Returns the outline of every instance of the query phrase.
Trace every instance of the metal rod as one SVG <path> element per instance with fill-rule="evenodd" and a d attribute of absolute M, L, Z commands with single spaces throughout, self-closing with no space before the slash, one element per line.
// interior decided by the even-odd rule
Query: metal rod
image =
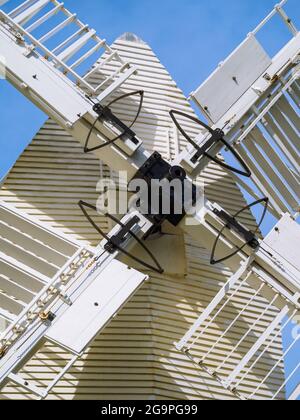
<path fill-rule="evenodd" d="M 286 4 L 288 0 L 283 0 L 279 3 L 280 4 L 274 7 L 274 8 L 266 18 L 251 32 L 251 34 L 256 35 L 269 21 L 271 19 L 277 14 L 277 10 L 276 7 L 282 7 Z"/>
<path fill-rule="evenodd" d="M 36 21 L 33 23 L 28 27 L 26 29 L 27 32 L 31 32 L 37 28 L 48 20 L 55 15 L 58 11 L 62 9 L 63 5 L 63 3 L 59 3 L 56 7 L 51 10 Z"/>
<path fill-rule="evenodd" d="M 284 353 L 282 356 L 277 362 L 269 373 L 264 379 L 258 386 L 254 392 L 252 393 L 250 398 L 252 398 L 261 388 L 269 378 L 271 375 L 279 365 L 287 356 L 290 352 L 294 346 L 299 340 L 300 338 L 300 334 L 293 342 L 289 347 Z"/>
<path fill-rule="evenodd" d="M 67 364 L 54 379 L 49 385 L 45 391 L 43 398 L 45 398 L 49 393 L 55 386 L 59 381 L 69 370 L 74 364 L 78 359 L 79 357 L 78 355 L 74 355 L 71 359 Z"/>
<path fill-rule="evenodd" d="M 300 367 L 300 361 L 297 366 L 288 377 L 282 385 L 277 392 L 273 397 L 272 400 L 274 400 L 282 390 L 288 383 L 292 378 L 297 371 Z"/>
<path fill-rule="evenodd" d="M 39 41 L 41 43 L 45 42 L 52 38 L 55 35 L 62 30 L 71 23 L 73 22 L 76 17 L 76 14 L 74 14 L 66 19 L 60 23 L 47 33 L 40 38 Z"/>
<path fill-rule="evenodd" d="M 228 379 L 228 385 L 232 386 L 232 384 L 238 376 L 242 371 L 248 364 L 259 350 L 264 344 L 267 340 L 279 326 L 282 322 L 284 318 L 288 315 L 289 309 L 288 305 L 285 308 L 281 310 L 279 314 L 277 315 L 273 321 L 264 332 L 248 352 L 243 359 L 238 365 L 235 370 L 231 373 Z"/>
<path fill-rule="evenodd" d="M 248 135 L 252 130 L 262 119 L 276 103 L 281 96 L 286 92 L 299 76 L 300 72 L 299 73 L 299 69 L 295 74 L 283 88 L 281 89 L 267 106 L 267 107 L 262 110 L 260 114 L 241 135 L 236 141 L 237 143 L 241 143 Z"/>
<path fill-rule="evenodd" d="M 288 319 L 285 323 L 278 331 L 274 336 L 272 340 L 269 341 L 268 345 L 266 345 L 264 349 L 247 370 L 245 373 L 237 383 L 236 386 L 237 388 L 242 383 L 249 373 L 254 367 L 262 358 L 267 351 L 269 350 L 272 345 L 282 332 L 289 323 L 290 321 L 290 319 Z M 292 316 L 293 317 L 295 316 L 298 311 L 299 310 L 295 310 Z"/>
<path fill-rule="evenodd" d="M 220 304 L 226 295 L 234 286 L 238 282 L 241 277 L 251 265 L 253 261 L 254 256 L 251 256 L 243 263 L 238 271 L 233 275 L 231 277 L 224 286 L 218 293 L 209 305 L 190 329 L 182 339 L 176 346 L 178 350 L 181 350 L 197 331 L 203 323 L 211 314 L 214 310 L 218 304 Z"/>
<path fill-rule="evenodd" d="M 264 310 L 258 319 L 257 317 L 257 319 L 248 332 L 243 336 L 235 347 L 226 358 L 221 365 L 217 368 L 216 372 L 218 372 L 225 366 L 227 362 L 245 339 L 253 330 L 258 324 L 261 320 L 267 313 L 279 296 L 280 295 L 276 294 L 273 299 L 269 304 Z"/>
<path fill-rule="evenodd" d="M 209 356 L 218 345 L 221 341 L 231 329 L 233 326 L 244 313 L 247 310 L 254 300 L 258 295 L 264 286 L 264 284 L 261 285 L 261 286 L 247 303 L 244 307 L 243 309 L 236 317 L 225 331 L 219 338 L 214 345 L 210 350 L 205 357 L 205 358 L 209 357 Z"/>
<path fill-rule="evenodd" d="M 246 277 L 238 286 L 233 292 L 227 299 L 224 303 L 211 320 L 207 325 L 195 338 L 192 343 L 189 347 L 189 349 L 201 338 L 210 326 L 215 320 L 222 311 L 230 301 L 241 289 L 247 281 L 248 279 L 248 277 Z"/>
<path fill-rule="evenodd" d="M 283 20 L 286 25 L 294 37 L 297 36 L 298 32 L 297 28 L 296 27 L 288 16 L 283 9 L 281 5 L 275 6 L 278 13 Z"/>

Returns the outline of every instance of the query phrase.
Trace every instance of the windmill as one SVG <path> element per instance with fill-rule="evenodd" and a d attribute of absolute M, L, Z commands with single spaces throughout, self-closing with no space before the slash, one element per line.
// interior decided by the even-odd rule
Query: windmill
<path fill-rule="evenodd" d="M 299 197 L 298 135 L 299 131 L 299 35 L 292 21 L 285 13 L 283 1 L 192 96 L 210 123 L 201 122 L 185 105 L 174 106 L 166 95 L 164 106 L 168 108 L 170 125 L 166 134 L 188 144 L 186 148 L 169 149 L 167 159 L 154 147 L 152 152 L 144 150 L 142 134 L 149 137 L 145 131 L 137 129 L 145 95 L 142 80 L 138 89 L 127 89 L 143 73 L 136 64 L 124 59 L 118 50 L 110 47 L 58 1 L 25 1 L 9 13 L 0 12 L 0 54 L 6 58 L 6 78 L 19 90 L 82 145 L 80 153 L 87 159 L 98 158 L 114 171 L 126 171 L 130 180 L 143 181 L 151 187 L 151 180 L 177 181 L 190 196 L 172 194 L 172 208 L 179 204 L 181 213 L 142 212 L 133 207 L 120 221 L 108 213 L 105 218 L 113 225 L 109 235 L 97 221 L 97 207 L 78 196 L 79 209 L 102 240 L 95 248 L 56 231 L 4 201 L 1 205 L 2 246 L 1 259 L 2 277 L 8 279 L 19 277 L 24 289 L 31 283 L 34 293 L 27 297 L 28 303 L 21 311 L 17 300 L 7 299 L 1 311 L 2 320 L 0 380 L 3 387 L 10 381 L 40 398 L 45 398 L 83 354 L 95 337 L 102 331 L 149 278 L 148 271 L 158 274 L 173 272 L 163 251 L 167 235 L 173 242 L 180 229 L 206 249 L 212 267 L 222 265 L 231 271 L 228 281 L 210 299 L 186 334 L 173 344 L 173 349 L 213 382 L 217 383 L 230 398 L 263 398 L 267 386 L 269 398 L 281 398 L 287 384 L 296 371 L 279 383 L 274 379 L 285 355 L 278 356 L 271 367 L 249 389 L 256 367 L 279 339 L 282 325 L 287 318 L 297 320 L 299 308 L 299 265 L 297 256 Z M 234 178 L 253 199 L 253 203 L 232 213 L 213 201 L 197 196 L 197 180 L 212 163 Z M 20 372 L 46 340 L 70 353 L 69 361 L 45 388 L 33 385 Z M 291 40 L 275 57 L 270 58 L 256 38 L 257 32 L 278 13 L 292 34 Z M 262 205 L 261 222 L 266 214 L 267 205 L 272 215 L 278 219 L 278 224 L 265 239 L 260 239 L 259 228 L 249 229 L 240 219 L 249 217 L 249 210 Z M 244 316 L 259 300 L 261 311 L 249 329 L 244 332 L 240 325 Z M 129 122 L 114 112 L 124 100 L 133 101 L 135 110 Z M 78 70 L 90 56 L 99 51 L 104 53 L 90 71 L 81 76 Z M 37 37 L 34 32 L 59 14 L 64 18 L 45 34 Z M 212 339 L 210 330 L 224 313 L 227 324 Z M 219 155 L 225 148 L 231 153 L 236 163 L 229 163 Z M 53 50 L 47 45 L 59 33 L 60 43 Z M 64 39 L 64 31 L 71 25 L 76 25 L 76 31 Z M 235 342 L 224 357 L 224 349 L 236 334 Z M 228 305 L 236 308 L 232 318 L 228 317 Z M 141 257 L 134 244 L 143 249 L 146 259 Z M 197 204 L 197 210 L 190 215 L 185 212 Z M 174 251 L 179 257 L 182 250 L 179 245 Z M 78 56 L 81 49 L 87 45 L 88 49 Z M 116 259 L 125 255 L 126 263 Z M 297 344 L 297 337 L 288 351 Z M 132 264 L 138 264 L 137 270 L 131 268 Z"/>

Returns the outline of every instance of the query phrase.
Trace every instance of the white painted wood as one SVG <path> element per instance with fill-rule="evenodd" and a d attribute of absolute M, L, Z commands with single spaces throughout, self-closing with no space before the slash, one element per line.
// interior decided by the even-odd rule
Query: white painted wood
<path fill-rule="evenodd" d="M 85 34 L 80 37 L 77 41 L 72 44 L 57 56 L 62 61 L 66 62 L 72 58 L 96 33 L 96 31 L 94 30 L 88 30 Z"/>
<path fill-rule="evenodd" d="M 27 215 L 13 206 L 6 203 L 0 203 L 0 214 L 2 223 L 5 223 L 13 229 L 17 229 L 21 233 L 25 234 L 48 247 L 66 257 L 73 255 L 75 250 L 79 247 L 79 244 L 63 235 L 62 237 L 55 232 L 51 232 L 49 228 L 42 224 L 37 222 L 34 218 Z"/>
<path fill-rule="evenodd" d="M 288 316 L 289 310 L 288 306 L 282 310 L 266 330 L 259 339 L 245 356 L 243 360 L 239 364 L 236 368 L 227 379 L 228 385 L 232 385 L 232 384 L 236 379 L 242 370 L 244 369 L 259 350 L 265 343 L 266 341 L 276 329 L 280 328 L 281 324 L 286 316 Z"/>
<path fill-rule="evenodd" d="M 38 19 L 34 22 L 28 27 L 26 28 L 27 32 L 32 32 L 48 20 L 53 16 L 60 10 L 62 9 L 63 5 L 63 3 L 59 3 L 58 5 L 53 8 L 48 12 L 44 14 L 41 18 Z"/>
<path fill-rule="evenodd" d="M 17 45 L 23 50 L 22 55 L 28 59 L 33 49 L 39 54 L 32 55 L 30 60 L 24 60 L 23 65 L 30 71 L 33 78 L 38 81 L 38 76 L 31 66 L 35 61 L 36 67 L 42 62 L 40 69 L 43 75 L 39 74 L 44 83 L 51 72 L 53 77 L 57 79 L 59 85 L 59 78 L 74 88 L 79 100 L 87 102 L 86 93 L 94 97 L 99 94 L 102 87 L 101 98 L 105 99 L 133 73 L 125 70 L 131 69 L 130 61 L 126 63 L 119 54 L 113 56 L 112 51 L 105 41 L 99 38 L 94 30 L 85 25 L 79 20 L 61 4 L 55 1 L 51 3 L 52 9 L 38 20 L 30 25 L 28 30 L 23 26 L 48 4 L 51 0 L 39 0 L 35 2 L 26 2 L 9 14 L 0 11 L 2 21 L 0 35 L 8 35 L 8 39 L 4 37 L 1 42 L 1 48 L 10 50 L 8 43 L 11 43 L 12 49 L 18 50 Z M 96 90 L 79 74 L 75 71 L 73 67 L 66 64 L 72 57 L 86 45 L 91 40 L 90 50 L 83 55 L 80 62 L 86 60 L 102 46 L 104 52 L 111 56 L 114 64 L 118 64 L 119 69 L 105 79 L 105 83 L 100 84 Z M 37 105 L 42 107 L 48 114 L 52 115 L 50 110 L 54 111 L 59 121 L 65 119 L 64 124 L 70 129 L 74 122 L 68 120 L 64 113 L 56 112 L 54 103 L 49 102 L 45 90 L 42 94 L 36 84 L 32 90 L 33 86 L 25 81 L 24 74 L 12 71 L 13 63 L 12 57 L 7 61 L 12 65 L 11 69 L 12 73 L 7 72 L 7 78 L 19 88 L 26 90 Z M 34 38 L 31 31 L 55 15 L 58 11 L 61 16 L 66 15 L 66 19 L 39 39 Z M 52 52 L 42 43 L 61 31 L 61 42 Z M 68 32 L 62 32 L 69 23 L 75 23 L 80 29 L 70 36 Z M 21 43 L 15 43 L 14 36 L 10 37 L 10 32 L 17 33 L 25 41 Z M 62 71 L 54 75 L 50 69 L 54 67 Z M 78 109 L 77 116 L 81 117 L 85 114 Z M 46 61 L 50 62 L 54 66 L 46 68 Z M 47 85 L 50 90 L 51 76 Z M 17 60 L 20 65 L 21 56 Z M 3 55 L 7 58 L 8 51 Z M 107 94 L 103 93 L 107 89 Z"/>
<path fill-rule="evenodd" d="M 55 387 L 48 399 L 94 399 L 98 400 L 147 398 L 182 399 L 233 399 L 232 395 L 213 379 L 199 370 L 173 347 L 193 323 L 232 274 L 226 267 L 211 267 L 209 263 L 209 253 L 187 234 L 184 238 L 186 247 L 187 275 L 178 277 L 151 274 L 151 278 L 128 303 L 100 336 L 96 338 L 84 355 Z M 77 207 L 78 198 L 85 198 L 95 203 L 98 196 L 95 186 L 101 175 L 110 176 L 110 171 L 93 156 L 83 156 L 81 145 L 51 120 L 45 124 L 19 159 L 7 178 L 0 193 L 1 197 L 52 228 L 69 234 L 83 243 L 97 244 L 99 237 L 80 214 Z M 148 45 L 119 39 L 113 47 L 138 67 L 140 73 L 127 80 L 120 91 L 125 92 L 135 89 L 145 89 L 145 102 L 142 114 L 135 128 L 149 151 L 156 149 L 167 158 L 170 152 L 173 159 L 186 144 L 185 139 L 175 133 L 168 115 L 169 109 L 178 108 L 194 115 L 186 99 Z M 216 165 L 210 164 L 201 175 L 206 184 L 206 194 L 210 200 L 218 202 L 233 214 L 245 204 L 242 195 L 232 178 Z M 68 361 L 67 353 L 57 346 L 47 343 L 38 357 L 29 362 L 24 376 L 30 380 L 34 374 L 40 384 L 49 385 L 54 378 L 61 361 Z M 283 354 L 280 333 L 267 353 L 259 363 L 259 369 L 251 372 L 244 386 L 245 394 L 250 395 L 269 367 L 269 358 Z M 245 315 L 243 327 L 251 325 L 267 303 L 263 298 L 257 297 Z M 201 342 L 201 349 L 207 349 L 213 343 L 223 325 L 235 312 L 235 308 L 231 308 L 213 328 L 212 334 Z M 136 105 L 129 101 L 117 108 L 125 123 L 131 121 Z M 1 395 L 5 398 L 30 398 L 12 384 L 8 384 Z M 243 306 L 251 294 L 248 288 L 243 288 L 237 299 L 237 307 Z M 283 372 L 281 363 L 268 383 L 282 383 Z M 271 310 L 256 329 L 261 332 L 270 324 L 273 314 Z M 255 221 L 248 211 L 242 218 L 247 227 L 255 228 Z M 197 135 L 199 128 L 195 125 L 184 122 L 183 125 L 191 135 Z M 233 346 L 229 341 L 219 351 L 226 355 Z M 96 220 L 102 228 L 107 229 L 107 221 L 100 217 Z M 100 74 L 93 75 L 93 84 L 98 85 L 101 81 Z M 262 397 L 270 397 L 267 386 L 261 392 Z M 169 144 L 164 131 L 171 127 Z M 104 68 L 106 76 L 111 74 L 111 68 Z"/>
<path fill-rule="evenodd" d="M 12 372 L 9 376 L 9 379 L 18 385 L 25 388 L 28 391 L 32 393 L 37 396 L 42 397 L 44 396 L 44 392 L 39 388 L 33 385 L 30 385 L 27 380 L 25 380 L 20 376 L 13 373 Z"/>
<path fill-rule="evenodd" d="M 22 12 L 18 14 L 14 17 L 14 20 L 17 24 L 24 25 L 32 18 L 38 13 L 48 4 L 49 4 L 50 0 L 38 0 L 31 6 L 26 9 Z"/>
<path fill-rule="evenodd" d="M 300 236 L 300 230 L 297 223 L 291 218 L 289 214 L 285 214 L 277 225 L 267 236 L 263 242 L 270 247 L 271 251 L 281 256 L 294 267 L 295 277 L 300 270 L 299 250 Z"/>
<path fill-rule="evenodd" d="M 35 0 L 27 0 L 23 2 L 11 11 L 9 12 L 9 16 L 12 18 L 16 17 L 18 14 L 22 13 L 25 9 L 29 7 L 34 3 L 37 1 Z"/>
<path fill-rule="evenodd" d="M 74 14 L 70 16 L 62 22 L 57 25 L 52 29 L 40 38 L 39 37 L 39 42 L 42 43 L 44 43 L 50 39 L 55 35 L 62 30 L 71 23 L 74 22 L 75 18 L 76 18 L 76 14 Z"/>
<path fill-rule="evenodd" d="M 65 235 L 60 236 L 35 220 L 31 217 L 9 205 L 1 201 L 0 204 L 0 242 L 1 246 L 0 259 L 0 307 L 4 312 L 2 317 L 7 321 L 2 327 L 1 336 L 3 339 L 4 329 L 7 333 L 7 327 L 11 327 L 10 322 L 15 322 L 16 317 L 21 315 L 43 289 L 49 283 L 50 279 L 58 273 L 60 268 L 64 266 L 73 254 L 81 248 L 76 242 L 66 238 Z"/>
<path fill-rule="evenodd" d="M 197 89 L 193 96 L 201 108 L 213 123 L 218 122 L 223 115 L 231 108 L 257 79 L 265 72 L 272 62 L 270 58 L 259 43 L 254 36 L 249 36 L 230 56 L 210 77 L 208 80 Z"/>
<path fill-rule="evenodd" d="M 118 312 L 143 283 L 148 278 L 144 274 L 140 273 L 117 261 L 113 261 L 101 273 L 85 292 L 83 292 L 73 304 L 54 324 L 47 334 L 47 338 L 70 350 L 73 353 L 80 355 L 97 334 L 100 334 L 109 322 Z"/>
<path fill-rule="evenodd" d="M 271 211 L 274 216 L 280 219 L 282 212 L 289 212 L 294 217 L 299 211 L 299 186 L 297 180 L 299 173 L 299 98 L 298 92 L 299 67 L 298 60 L 300 40 L 300 34 L 289 20 L 282 8 L 285 3 L 283 1 L 280 6 L 276 6 L 267 18 L 252 32 L 244 42 L 213 74 L 197 91 L 190 95 L 198 106 L 200 104 L 195 97 L 199 89 L 209 85 L 218 74 L 222 74 L 223 67 L 238 54 L 239 50 L 262 29 L 267 22 L 279 13 L 292 32 L 292 39 L 271 59 L 268 68 L 264 70 L 258 78 L 248 85 L 244 92 L 226 111 L 224 115 L 220 113 L 219 117 L 212 121 L 214 128 L 224 128 L 227 141 L 233 145 L 240 153 L 252 171 L 252 183 L 245 184 L 244 180 L 235 177 L 242 188 L 255 198 L 257 198 L 257 188 L 262 195 L 267 195 L 270 199 Z M 194 147 L 189 147 L 186 151 L 181 153 L 175 162 L 181 164 L 194 177 L 204 169 L 209 162 L 208 158 L 204 157 L 195 163 L 191 160 L 195 153 Z M 194 139 L 200 147 L 207 138 L 207 133 L 200 132 Z M 217 105 L 224 103 L 212 90 L 209 95 Z M 222 144 L 217 144 L 211 149 L 211 154 L 221 153 Z M 205 111 L 203 102 L 199 107 L 206 117 L 210 120 L 209 109 Z M 238 79 L 234 76 L 233 82 L 238 83 Z M 256 64 L 256 60 L 248 60 L 252 63 Z M 217 86 L 215 92 L 221 91 Z M 229 87 L 229 82 L 224 84 Z M 260 141 L 265 137 L 266 141 Z"/>
<path fill-rule="evenodd" d="M 243 263 L 240 268 L 228 281 L 203 312 L 191 328 L 182 339 L 176 346 L 178 350 L 182 351 L 185 347 L 188 348 L 188 343 L 193 337 L 202 325 L 204 321 L 208 319 L 212 313 L 216 308 L 228 294 L 230 294 L 232 290 L 244 275 L 248 268 L 249 267 L 250 259 Z M 250 275 L 247 273 L 246 277 Z"/>
<path fill-rule="evenodd" d="M 289 400 L 298 400 L 300 396 L 300 383 L 295 389 L 289 398 Z"/>

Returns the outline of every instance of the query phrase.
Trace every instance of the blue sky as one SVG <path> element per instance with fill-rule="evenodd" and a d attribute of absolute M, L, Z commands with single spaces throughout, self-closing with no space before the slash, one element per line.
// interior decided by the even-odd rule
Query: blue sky
<path fill-rule="evenodd" d="M 134 32 L 149 43 L 178 84 L 188 96 L 215 68 L 218 63 L 223 60 L 268 13 L 275 4 L 276 0 L 115 0 L 65 0 L 65 6 L 78 14 L 81 20 L 88 23 L 97 30 L 100 36 L 111 42 L 124 32 Z M 33 106 L 5 81 L 0 80 L 0 122 L 1 126 L 0 145 L 0 179 L 6 173 L 45 120 L 46 116 Z M 288 33 L 284 26 L 275 20 L 261 36 L 261 40 L 271 55 L 288 40 Z M 299 0 L 289 0 L 286 9 L 300 27 L 300 13 Z M 300 360 L 294 355 L 287 362 L 288 372 Z M 291 335 L 288 331 L 285 335 L 285 345 L 287 345 Z M 11 0 L 7 3 L 17 3 Z"/>

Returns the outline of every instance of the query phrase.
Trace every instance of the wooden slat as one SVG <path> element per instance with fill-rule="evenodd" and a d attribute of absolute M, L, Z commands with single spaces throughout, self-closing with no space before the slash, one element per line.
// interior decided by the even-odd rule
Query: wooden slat
<path fill-rule="evenodd" d="M 300 189 L 299 183 L 297 183 L 294 177 L 291 173 L 287 166 L 273 148 L 263 134 L 257 127 L 252 132 L 253 137 L 259 146 L 260 145 L 270 159 L 274 163 L 274 167 L 276 168 L 286 181 L 288 186 L 299 195 Z"/>
<path fill-rule="evenodd" d="M 275 200 L 276 199 L 275 190 L 277 190 L 283 199 L 283 203 L 288 203 L 292 210 L 293 208 L 295 212 L 299 202 L 295 198 L 295 196 L 291 193 L 289 185 L 288 180 L 283 180 L 276 171 L 276 166 L 272 165 L 264 156 L 256 145 L 253 139 L 252 132 L 244 143 L 246 147 L 254 158 L 258 165 L 258 169 L 257 173 L 261 175 L 261 180 L 265 179 L 265 182 L 269 184 L 273 190 L 273 194 L 269 193 L 270 197 L 272 194 Z M 280 200 L 277 204 L 281 205 Z M 253 167 L 255 166 L 255 162 L 253 162 Z M 252 171 L 254 169 L 252 166 Z M 283 212 L 285 209 L 283 207 Z"/>
<path fill-rule="evenodd" d="M 293 144 L 294 149 L 296 145 L 299 145 L 299 132 L 297 133 L 293 126 L 290 123 L 284 116 L 282 113 L 280 108 L 276 105 L 272 108 L 271 108 L 270 112 L 274 119 L 281 128 L 291 144 Z M 296 153 L 296 149 L 295 149 L 295 153 Z"/>
<path fill-rule="evenodd" d="M 88 32 L 83 35 L 76 41 L 68 47 L 58 55 L 58 59 L 65 62 L 69 61 L 90 39 L 92 39 L 96 32 L 95 30 L 88 30 Z"/>
<path fill-rule="evenodd" d="M 40 258 L 34 254 L 29 252 L 25 249 L 11 242 L 5 238 L 0 236 L 0 248 L 3 253 L 14 258 L 29 267 L 32 268 L 46 276 L 53 277 L 58 270 L 58 265 L 56 266 L 50 263 L 45 260 Z"/>
<path fill-rule="evenodd" d="M 0 221 L 0 235 L 4 237 L 9 239 L 33 254 L 47 260 L 53 264 L 57 264 L 61 265 L 61 266 L 65 264 L 67 260 L 66 256 L 63 255 L 51 248 L 46 246 L 41 242 L 36 240 L 30 236 L 4 223 Z"/>
<path fill-rule="evenodd" d="M 32 18 L 44 8 L 50 1 L 51 0 L 39 0 L 34 3 L 34 4 L 27 8 L 23 11 L 15 16 L 14 19 L 15 22 L 20 25 L 25 25 Z"/>
<path fill-rule="evenodd" d="M 299 133 L 300 129 L 300 117 L 298 113 L 295 110 L 292 105 L 287 99 L 285 96 L 282 96 L 277 103 L 281 111 L 292 123 L 298 131 Z M 295 147 L 298 143 L 298 141 L 295 145 Z"/>
<path fill-rule="evenodd" d="M 52 8 L 50 11 L 46 13 L 29 26 L 26 29 L 27 32 L 32 32 L 48 20 L 53 16 L 60 10 L 62 9 L 63 5 L 63 3 L 59 3 L 56 7 Z"/>

